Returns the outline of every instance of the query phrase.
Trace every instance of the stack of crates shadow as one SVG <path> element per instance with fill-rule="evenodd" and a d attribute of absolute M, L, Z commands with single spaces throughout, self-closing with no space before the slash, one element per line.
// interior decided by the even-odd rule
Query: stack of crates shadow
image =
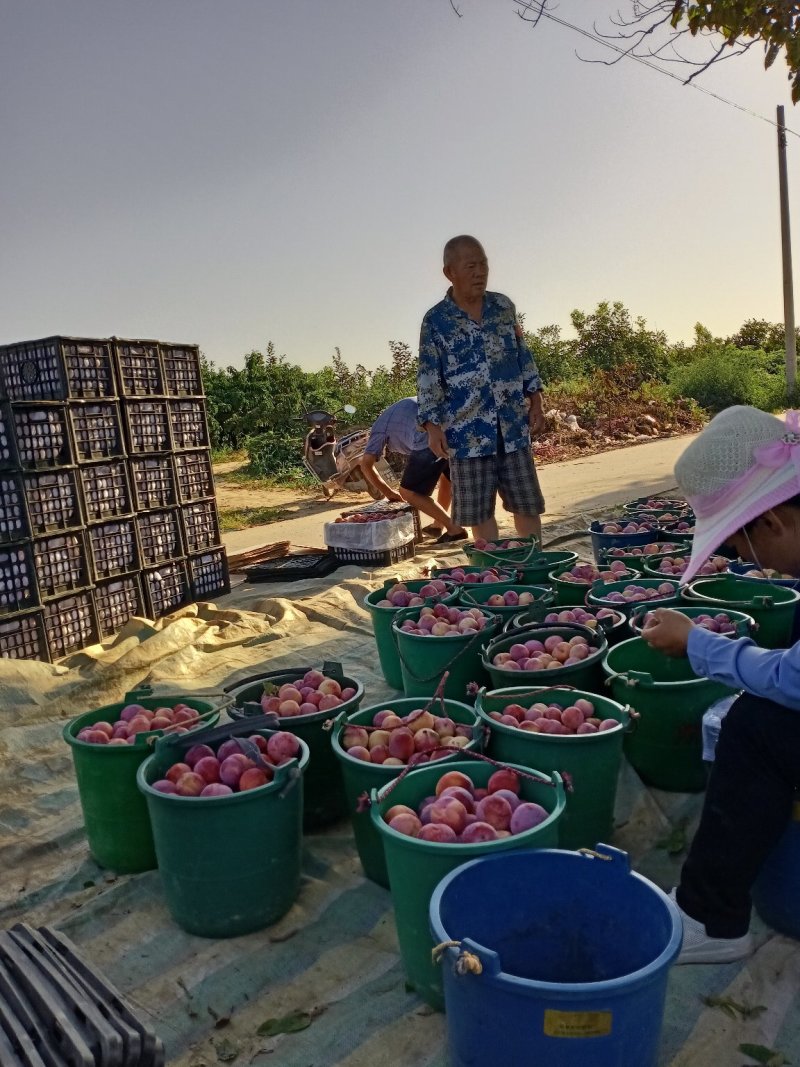
<path fill-rule="evenodd" d="M 229 591 L 227 564 L 219 530 L 198 348 L 147 341 L 95 340 L 55 337 L 0 347 L 0 658 L 35 658 L 54 661 L 119 631 L 133 615 L 160 618 L 188 603 Z"/>

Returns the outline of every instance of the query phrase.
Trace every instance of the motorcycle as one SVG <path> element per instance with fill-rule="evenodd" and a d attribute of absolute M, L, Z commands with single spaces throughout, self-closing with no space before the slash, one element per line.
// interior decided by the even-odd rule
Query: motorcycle
<path fill-rule="evenodd" d="M 349 404 L 333 413 L 318 409 L 304 412 L 299 421 L 304 421 L 311 427 L 305 436 L 303 452 L 303 464 L 312 476 L 319 480 L 326 499 L 331 499 L 338 490 L 345 488 L 354 492 L 368 492 L 374 500 L 381 499 L 381 495 L 364 477 L 360 467 L 369 435 L 369 429 L 353 429 L 340 437 L 336 435 L 336 417 L 341 411 L 350 416 L 356 413 L 356 408 Z M 382 476 L 393 485 L 396 481 L 396 475 L 382 457 L 376 465 Z"/>

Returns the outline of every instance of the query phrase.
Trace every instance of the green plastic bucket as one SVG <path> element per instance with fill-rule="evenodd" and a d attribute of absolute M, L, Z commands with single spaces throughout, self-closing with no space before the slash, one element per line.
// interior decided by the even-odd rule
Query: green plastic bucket
<path fill-rule="evenodd" d="M 563 576 L 566 572 L 559 569 L 549 575 L 549 582 L 556 594 L 556 605 L 565 607 L 578 603 L 585 602 L 587 595 L 592 588 L 592 584 L 576 581 L 565 580 Z M 631 581 L 636 580 L 638 571 L 628 570 L 623 572 L 620 580 Z M 595 582 L 602 582 L 602 579 L 595 579 Z"/>
<path fill-rule="evenodd" d="M 194 744 L 203 743 L 215 749 L 228 737 L 246 737 L 256 732 L 268 737 L 277 731 L 263 728 L 267 715 L 260 720 L 244 721 L 199 734 L 196 739 L 162 742 L 137 771 L 137 784 L 149 810 L 162 885 L 171 916 L 184 931 L 201 937 L 224 938 L 243 935 L 271 925 L 289 910 L 299 893 L 302 844 L 303 776 L 310 754 L 302 739 L 300 756 L 275 769 L 273 780 L 264 786 L 222 797 L 187 797 L 160 793 L 150 787 Z"/>
<path fill-rule="evenodd" d="M 538 624 L 507 632 L 491 642 L 483 651 L 483 665 L 491 680 L 492 689 L 498 689 L 513 685 L 571 685 L 582 689 L 593 690 L 602 684 L 602 660 L 608 647 L 604 634 L 579 625 L 550 625 Z M 515 670 L 496 665 L 491 661 L 496 654 L 509 651 L 512 645 L 532 639 L 544 642 L 547 637 L 558 636 L 568 640 L 577 635 L 585 636 L 593 651 L 578 665 L 534 671 Z"/>
<path fill-rule="evenodd" d="M 402 676 L 395 643 L 392 638 L 391 625 L 397 611 L 402 610 L 398 607 L 379 606 L 378 601 L 384 599 L 386 590 L 397 583 L 394 579 L 387 579 L 381 588 L 368 594 L 363 603 L 370 614 L 377 646 L 381 670 L 388 685 L 395 690 L 402 691 Z M 457 596 L 457 589 L 453 583 L 448 593 L 440 598 L 425 598 L 426 604 L 437 602 L 454 603 Z M 402 582 L 412 591 L 417 591 L 427 585 L 431 579 L 414 579 Z"/>
<path fill-rule="evenodd" d="M 568 605 L 556 605 L 547 612 L 542 619 L 531 619 L 524 610 L 510 619 L 504 628 L 504 632 L 508 633 L 512 630 L 540 623 L 548 625 L 581 625 L 603 632 L 609 645 L 614 644 L 629 637 L 628 621 L 622 613 L 616 611 L 612 614 L 596 620 L 596 613 L 602 609 L 581 604 L 570 604 Z M 550 618 L 551 616 L 570 611 L 580 609 L 595 617 L 597 625 L 593 628 L 588 622 L 582 623 L 575 619 Z"/>
<path fill-rule="evenodd" d="M 100 866 L 122 874 L 136 873 L 156 868 L 156 857 L 147 806 L 136 785 L 136 771 L 153 750 L 152 744 L 164 732 L 156 731 L 137 735 L 135 744 L 123 746 L 96 744 L 78 740 L 77 735 L 83 728 L 102 721 L 115 722 L 126 705 L 136 703 L 150 710 L 183 702 L 204 716 L 199 726 L 215 725 L 226 700 L 216 693 L 214 703 L 181 694 L 150 695 L 150 687 L 128 693 L 123 701 L 84 713 L 65 725 L 62 735 L 71 748 L 87 839 L 92 857 Z"/>
<path fill-rule="evenodd" d="M 385 888 L 390 887 L 382 840 L 372 824 L 368 809 L 362 805 L 362 797 L 368 797 L 372 789 L 380 789 L 404 770 L 402 766 L 373 764 L 350 756 L 340 743 L 340 735 L 346 725 L 371 725 L 374 715 L 385 709 L 393 710 L 402 718 L 425 704 L 417 699 L 396 699 L 382 704 L 363 709 L 348 718 L 339 717 L 331 733 L 332 751 L 339 763 L 344 783 L 347 810 L 351 820 L 358 854 L 366 877 Z M 466 704 L 453 700 L 436 700 L 430 709 L 433 714 L 449 716 L 454 722 L 473 726 L 472 738 L 467 747 L 481 752 L 483 746 L 484 730 L 474 709 Z M 437 764 L 445 761 L 449 764 L 462 750 L 454 749 L 454 755 L 437 759 Z M 427 765 L 422 763 L 413 773 Z"/>
<path fill-rule="evenodd" d="M 325 662 L 319 670 L 345 687 L 355 688 L 355 695 L 335 708 L 307 715 L 276 718 L 270 722 L 273 727 L 291 732 L 301 739 L 309 749 L 310 763 L 304 775 L 304 828 L 308 830 L 327 825 L 344 817 L 346 813 L 345 793 L 338 762 L 332 754 L 329 735 L 324 724 L 340 714 L 348 715 L 357 711 L 364 696 L 364 685 L 359 681 L 343 674 L 342 665 L 336 662 Z M 301 678 L 309 670 L 318 668 L 301 667 L 288 670 L 266 673 L 249 678 L 227 688 L 227 692 L 233 697 L 235 706 L 228 712 L 232 719 L 258 717 L 263 714 L 260 702 L 266 684 L 278 687 Z"/>
<path fill-rule="evenodd" d="M 602 565 L 608 565 L 617 560 L 622 561 L 629 570 L 644 575 L 645 567 L 659 562 L 664 555 L 685 554 L 691 554 L 691 544 L 687 542 L 682 542 L 667 534 L 660 534 L 657 540 L 651 543 L 659 545 L 660 551 L 651 553 L 626 553 L 619 555 L 614 555 L 608 550 L 604 550 L 601 554 Z"/>
<path fill-rule="evenodd" d="M 734 692 L 730 688 L 693 674 L 688 658 L 671 658 L 655 650 L 643 638 L 637 637 L 621 643 L 608 651 L 603 664 L 614 699 L 620 703 L 631 703 L 639 715 L 635 730 L 625 737 L 624 750 L 627 758 L 646 785 L 673 792 L 701 792 L 706 786 L 706 771 L 702 758 L 702 715 L 712 703 Z"/>
<path fill-rule="evenodd" d="M 520 795 L 526 801 L 538 803 L 551 814 L 538 826 L 522 833 L 494 841 L 470 844 L 429 842 L 401 834 L 384 823 L 383 814 L 395 804 L 406 804 L 416 810 L 422 800 L 433 793 L 440 776 L 447 771 L 459 771 L 469 776 L 477 788 L 485 788 L 490 777 L 499 768 L 494 764 L 475 759 L 455 762 L 443 767 L 426 765 L 410 774 L 394 785 L 372 793 L 370 814 L 376 833 L 380 834 L 385 850 L 401 957 L 409 984 L 426 1003 L 440 1011 L 444 1010 L 441 968 L 432 961 L 433 941 L 429 930 L 428 911 L 433 892 L 443 877 L 469 859 L 508 850 L 555 847 L 558 840 L 558 825 L 565 807 L 564 790 L 559 774 L 538 775 L 542 783 L 522 777 Z M 521 887 L 520 891 L 535 900 L 536 886 Z M 513 767 L 527 776 L 534 773 L 529 767 Z"/>
<path fill-rule="evenodd" d="M 486 607 L 493 614 L 500 615 L 505 622 L 523 609 L 530 617 L 531 621 L 540 621 L 555 601 L 555 594 L 549 586 L 534 585 L 485 583 L 478 585 L 466 585 L 460 587 L 456 603 L 462 607 Z M 522 608 L 518 603 L 506 605 L 488 605 L 487 602 L 491 596 L 504 596 L 509 590 L 518 594 L 529 593 L 535 598 L 533 603 Z"/>
<path fill-rule="evenodd" d="M 672 607 L 678 606 L 681 602 L 680 590 L 678 581 L 667 578 L 643 578 L 637 576 L 634 580 L 606 583 L 595 583 L 587 595 L 587 604 L 610 607 L 621 612 L 627 616 L 637 607 L 644 603 L 655 608 Z M 607 599 L 608 593 L 622 592 L 628 585 L 636 585 L 645 588 L 658 588 L 659 585 L 669 583 L 674 591 L 673 595 L 666 595 L 657 599 L 642 601 L 636 600 L 621 602 Z"/>
<path fill-rule="evenodd" d="M 731 610 L 725 611 L 735 625 L 735 632 L 724 635 L 732 638 L 745 637 L 756 638 L 758 627 L 753 618 L 744 613 Z M 640 605 L 630 616 L 627 621 L 628 635 L 639 636 L 641 635 L 643 617 L 650 609 L 645 606 Z M 715 614 L 714 609 L 680 604 L 675 610 L 693 620 L 702 615 Z"/>
<path fill-rule="evenodd" d="M 433 577 L 440 577 L 452 582 L 458 586 L 465 585 L 469 587 L 482 584 L 481 582 L 471 581 L 462 581 L 451 576 L 454 571 L 460 571 L 467 575 L 478 575 L 489 569 L 495 569 L 498 573 L 497 580 L 492 583 L 496 585 L 501 584 L 505 586 L 511 585 L 517 581 L 517 573 L 515 569 L 495 567 L 490 568 L 466 565 L 462 566 L 433 568 L 431 572 Z"/>
<path fill-rule="evenodd" d="M 551 773 L 557 770 L 574 789 L 567 795 L 565 811 L 559 823 L 559 842 L 562 849 L 593 848 L 597 842 L 610 840 L 613 830 L 613 818 L 618 776 L 622 758 L 623 737 L 630 724 L 630 708 L 592 692 L 557 687 L 541 688 L 524 686 L 487 691 L 481 690 L 476 700 L 476 709 L 490 730 L 487 754 L 493 759 Z M 513 703 L 529 707 L 534 703 L 556 704 L 565 709 L 577 699 L 587 699 L 593 704 L 600 718 L 614 718 L 620 723 L 619 727 L 595 733 L 571 736 L 537 733 L 516 728 L 493 719 L 490 715 Z"/>
<path fill-rule="evenodd" d="M 484 548 L 478 549 L 473 542 L 469 542 L 464 546 L 463 550 L 471 564 L 482 569 L 488 567 L 499 567 L 518 570 L 520 565 L 536 555 L 538 551 L 539 541 L 535 536 L 514 536 L 516 537 L 499 538 L 496 540 L 502 542 L 515 541 L 522 547 L 490 550 Z"/>
<path fill-rule="evenodd" d="M 730 574 L 718 577 L 705 577 L 692 580 L 682 592 L 688 603 L 718 608 L 721 612 L 731 608 L 753 617 L 758 625 L 757 639 L 759 644 L 767 648 L 786 648 L 790 642 L 795 612 L 800 596 L 796 590 L 783 586 L 771 586 L 768 590 L 747 579 Z"/>
<path fill-rule="evenodd" d="M 470 685 L 476 682 L 478 687 L 486 682 L 481 656 L 482 647 L 502 628 L 502 619 L 498 614 L 481 629 L 468 636 L 456 635 L 450 636 L 424 637 L 403 631 L 400 627 L 406 618 L 418 619 L 421 608 L 403 609 L 397 613 L 392 624 L 392 636 L 396 645 L 402 673 L 403 691 L 406 697 L 431 697 L 434 693 L 446 671 L 448 675 L 443 696 L 455 700 L 465 700 Z M 485 614 L 494 614 L 487 608 Z"/>

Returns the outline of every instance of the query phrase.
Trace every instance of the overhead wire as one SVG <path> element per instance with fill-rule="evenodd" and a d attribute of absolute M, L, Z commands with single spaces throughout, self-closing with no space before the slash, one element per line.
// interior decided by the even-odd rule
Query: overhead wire
<path fill-rule="evenodd" d="M 526 11 L 535 15 L 536 19 L 545 18 L 577 33 L 596 43 L 617 53 L 623 58 L 628 58 L 676 81 L 683 86 L 687 86 L 713 98 L 746 114 L 779 129 L 778 122 L 754 111 L 711 90 L 694 81 L 689 81 L 659 65 L 651 59 L 637 55 L 628 49 L 623 48 L 604 38 L 584 28 L 571 23 L 544 9 L 544 0 L 514 0 L 516 5 Z M 786 134 L 800 138 L 800 133 L 788 127 L 783 127 Z"/>

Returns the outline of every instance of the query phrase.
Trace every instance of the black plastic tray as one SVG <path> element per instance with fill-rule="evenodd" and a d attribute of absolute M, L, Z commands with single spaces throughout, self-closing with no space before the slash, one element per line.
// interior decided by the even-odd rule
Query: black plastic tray
<path fill-rule="evenodd" d="M 289 555 L 278 559 L 266 561 L 248 568 L 244 572 L 250 582 L 280 582 L 306 579 L 325 576 L 344 564 L 324 549 L 317 554 L 299 555 Z"/>

